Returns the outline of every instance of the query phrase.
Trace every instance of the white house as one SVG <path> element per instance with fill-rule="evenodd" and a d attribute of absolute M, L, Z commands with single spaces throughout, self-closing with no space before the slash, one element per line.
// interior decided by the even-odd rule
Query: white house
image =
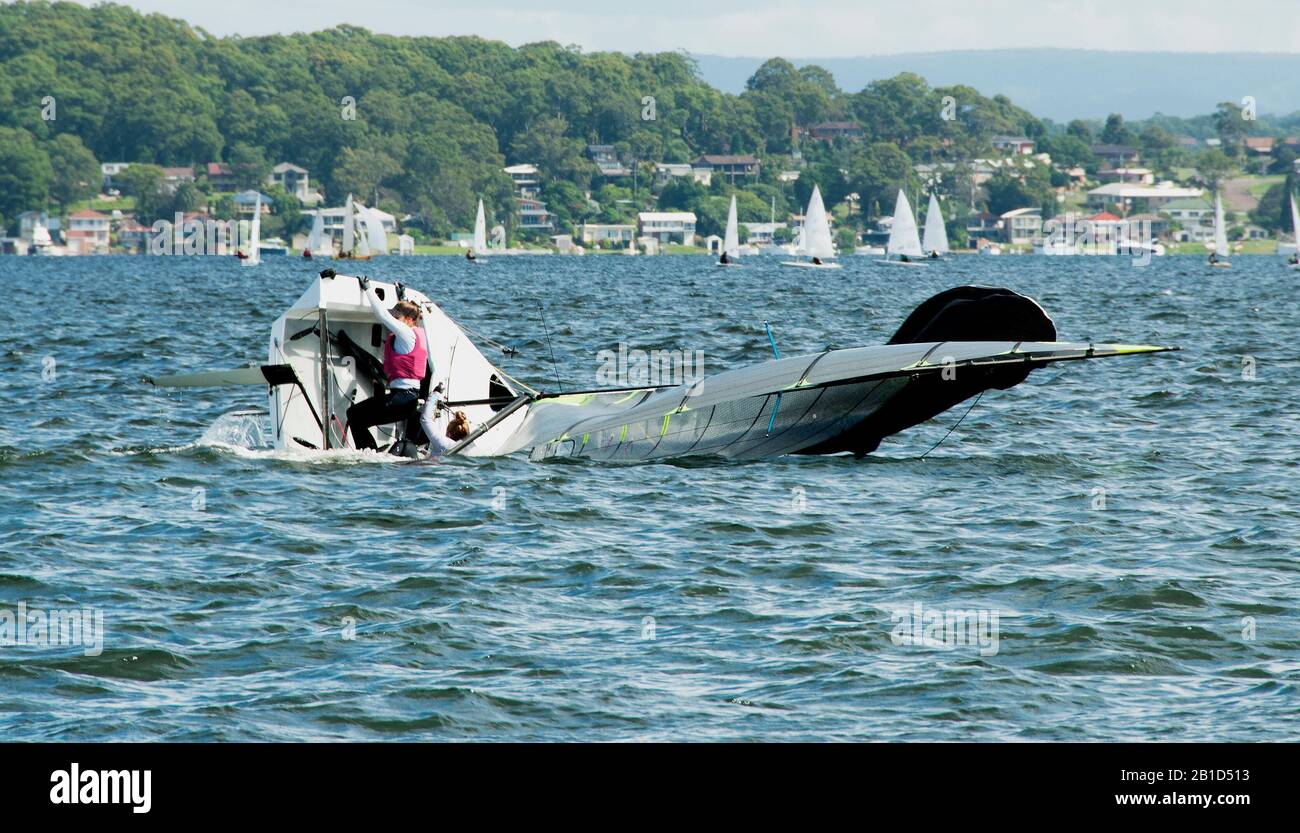
<path fill-rule="evenodd" d="M 310 191 L 309 174 L 306 169 L 288 162 L 283 162 L 274 166 L 266 181 L 268 185 L 278 185 L 306 205 L 315 205 L 320 196 Z"/>
<path fill-rule="evenodd" d="M 1126 210 L 1138 210 L 1159 211 L 1165 204 L 1178 200 L 1201 197 L 1203 189 L 1175 186 L 1170 183 L 1163 183 L 1156 185 L 1147 185 L 1119 182 L 1114 182 L 1088 191 L 1088 205 L 1098 209 L 1104 209 L 1116 205 L 1123 205 Z"/>
<path fill-rule="evenodd" d="M 787 223 L 767 222 L 743 222 L 738 225 L 746 227 L 748 231 L 748 243 L 757 246 L 772 244 L 775 231 L 787 227 Z"/>
<path fill-rule="evenodd" d="M 534 165 L 525 163 L 505 167 L 504 171 L 513 181 L 517 196 L 526 199 L 535 199 L 538 195 L 540 187 L 540 176 L 538 168 Z"/>
<path fill-rule="evenodd" d="M 101 172 L 103 179 L 103 189 L 106 193 L 116 187 L 113 178 L 129 167 L 131 163 L 125 162 L 107 162 L 101 164 Z"/>
<path fill-rule="evenodd" d="M 642 212 L 637 215 L 641 236 L 654 237 L 662 243 L 679 242 L 683 245 L 689 246 L 694 245 L 695 229 L 697 218 L 693 212 Z"/>
<path fill-rule="evenodd" d="M 1040 236 L 1043 222 L 1041 208 L 1028 207 L 1012 210 L 1000 215 L 1005 241 L 1014 244 L 1022 244 L 1031 243 Z"/>
<path fill-rule="evenodd" d="M 303 211 L 302 214 L 307 217 L 322 216 L 324 232 L 336 243 L 341 243 L 342 239 L 346 212 L 346 206 L 330 208 L 323 208 Z M 394 215 L 378 209 L 370 209 L 371 216 L 378 216 L 386 234 L 393 235 L 396 231 L 396 219 Z M 358 202 L 354 202 L 358 214 L 365 208 Z"/>
<path fill-rule="evenodd" d="M 61 227 L 59 217 L 50 217 L 47 212 L 26 211 L 18 215 L 19 225 L 18 238 L 29 244 L 33 242 L 35 229 L 38 224 L 46 229 L 56 240 Z"/>
<path fill-rule="evenodd" d="M 67 231 L 65 236 L 69 254 L 100 254 L 107 253 L 110 242 L 110 216 L 93 210 L 82 210 L 69 215 Z"/>
<path fill-rule="evenodd" d="M 583 223 L 580 228 L 580 239 L 585 244 L 613 244 L 625 246 L 635 238 L 636 227 L 632 224 L 603 224 Z"/>

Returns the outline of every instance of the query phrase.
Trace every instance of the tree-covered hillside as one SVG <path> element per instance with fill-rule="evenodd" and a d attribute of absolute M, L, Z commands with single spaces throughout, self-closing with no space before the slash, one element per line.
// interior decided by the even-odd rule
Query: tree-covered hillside
<path fill-rule="evenodd" d="M 288 36 L 216 38 L 181 21 L 109 4 L 88 8 L 70 3 L 21 2 L 0 6 L 0 216 L 10 223 L 18 211 L 88 196 L 95 163 L 120 161 L 175 166 L 225 161 L 254 172 L 284 160 L 306 167 L 334 203 L 349 191 L 419 218 L 417 223 L 434 234 L 470 224 L 479 195 L 501 216 L 510 212 L 511 183 L 501 168 L 510 163 L 535 162 L 542 170 L 544 195 L 564 221 L 578 221 L 589 209 L 573 192 L 621 198 L 629 183 L 606 183 L 583 152 L 589 143 L 610 144 L 628 161 L 684 162 L 706 153 L 756 153 L 764 162 L 761 180 L 748 185 L 747 219 L 764 219 L 772 201 L 802 200 L 816 181 L 828 192 L 828 202 L 857 191 L 864 212 L 909 180 L 912 162 L 971 158 L 998 132 L 1043 136 L 1045 125 L 1004 98 L 985 98 L 967 87 L 931 88 L 918 76 L 904 74 L 855 92 L 839 90 L 829 72 L 773 59 L 761 66 L 740 95 L 723 94 L 703 83 L 690 59 L 680 54 L 586 53 L 551 42 L 516 47 L 477 38 L 393 37 L 348 27 Z M 866 131 L 859 142 L 795 143 L 794 128 L 832 120 L 854 120 Z M 804 174 L 793 187 L 776 180 L 800 152 Z M 729 188 L 719 184 L 710 195 L 684 194 L 683 199 L 721 198 Z M 633 203 L 654 199 L 643 176 Z"/>

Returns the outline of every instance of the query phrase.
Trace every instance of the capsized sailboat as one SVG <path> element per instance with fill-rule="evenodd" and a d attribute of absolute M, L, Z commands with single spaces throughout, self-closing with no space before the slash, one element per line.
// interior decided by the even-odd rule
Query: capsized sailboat
<path fill-rule="evenodd" d="M 492 456 L 528 451 L 533 460 L 568 457 L 608 461 L 639 461 L 698 456 L 741 460 L 789 454 L 869 454 L 886 437 L 927 420 L 969 398 L 991 389 L 1005 390 L 1025 380 L 1032 371 L 1052 363 L 1166 351 L 1178 348 L 1143 345 L 1057 342 L 1055 324 L 1034 300 L 1005 289 L 962 285 L 938 294 L 916 308 L 886 345 L 846 348 L 775 359 L 672 385 L 548 393 L 528 388 L 488 361 L 463 328 L 421 292 L 377 281 L 371 282 L 386 304 L 404 298 L 421 306 L 430 359 L 423 392 L 441 383 L 450 406 L 466 412 L 474 429 L 445 455 Z M 265 385 L 275 447 L 325 450 L 351 447 L 343 419 L 349 405 L 380 393 L 386 384 L 380 358 L 383 333 L 355 278 L 325 270 L 272 326 L 267 364 L 230 370 L 159 376 L 153 384 L 174 387 Z M 410 456 L 416 455 L 411 424 L 376 427 L 379 446 Z"/>
<path fill-rule="evenodd" d="M 1227 269 L 1231 265 L 1227 258 L 1229 250 L 1226 236 L 1224 212 L 1220 195 L 1216 190 L 1215 199 L 1214 232 L 1214 251 L 1209 255 L 1208 266 Z"/>
<path fill-rule="evenodd" d="M 940 205 L 936 195 L 932 192 L 930 196 L 921 248 L 924 254 L 932 260 L 940 258 L 950 252 L 945 223 Z"/>
<path fill-rule="evenodd" d="M 805 216 L 800 239 L 799 254 L 806 256 L 809 260 L 789 261 L 782 261 L 781 266 L 807 268 L 834 269 L 841 268 L 839 264 L 825 262 L 836 256 L 830 232 L 829 224 L 819 187 L 814 185 Z"/>
<path fill-rule="evenodd" d="M 716 265 L 723 267 L 739 265 L 739 247 L 737 213 L 737 203 L 734 193 L 731 198 L 722 247 L 722 253 Z"/>
<path fill-rule="evenodd" d="M 890 265 L 923 266 L 927 264 L 918 261 L 924 256 L 918 234 L 916 222 L 909 202 L 904 192 L 900 189 L 897 196 L 895 209 L 892 220 L 890 234 L 886 249 L 886 258 L 875 262 Z"/>

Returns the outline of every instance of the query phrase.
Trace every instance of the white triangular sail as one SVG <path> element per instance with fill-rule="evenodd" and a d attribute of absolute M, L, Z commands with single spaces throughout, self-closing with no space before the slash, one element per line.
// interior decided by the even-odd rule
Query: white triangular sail
<path fill-rule="evenodd" d="M 476 255 L 486 254 L 488 252 L 487 241 L 487 231 L 485 213 L 483 201 L 480 199 L 478 202 L 477 211 L 474 229 L 473 246 L 473 250 Z"/>
<path fill-rule="evenodd" d="M 355 218 L 355 212 L 352 195 L 348 194 L 345 205 L 345 212 L 343 220 L 342 252 L 349 255 L 353 253 L 355 242 L 355 232 L 354 228 Z"/>
<path fill-rule="evenodd" d="M 1214 232 L 1215 254 L 1221 259 L 1225 258 L 1228 253 L 1228 247 L 1226 237 L 1226 232 L 1224 222 L 1224 213 L 1221 198 L 1216 191 L 1215 200 L 1215 221 Z"/>
<path fill-rule="evenodd" d="M 324 215 L 319 211 L 314 215 L 312 226 L 306 244 L 306 250 L 314 255 L 323 254 L 326 250 L 324 226 Z"/>
<path fill-rule="evenodd" d="M 927 213 L 922 248 L 925 253 L 947 254 L 950 250 L 944 220 L 939 202 L 935 194 L 931 193 Z"/>
<path fill-rule="evenodd" d="M 814 187 L 804 219 L 802 239 L 801 253 L 807 256 L 822 259 L 834 257 L 834 250 L 828 220 L 818 185 Z"/>
<path fill-rule="evenodd" d="M 904 192 L 899 189 L 887 247 L 887 255 L 905 255 L 909 257 L 919 257 L 923 256 L 916 223 L 910 204 Z"/>
<path fill-rule="evenodd" d="M 729 259 L 734 260 L 739 257 L 739 248 L 737 214 L 737 203 L 734 194 L 731 199 L 724 239 L 723 250 Z"/>
<path fill-rule="evenodd" d="M 1297 251 L 1300 251 L 1300 210 L 1298 210 L 1294 194 L 1290 196 L 1290 207 L 1291 213 L 1293 234 L 1297 242 Z"/>
<path fill-rule="evenodd" d="M 374 254 L 388 254 L 387 234 L 383 224 L 382 216 L 378 209 L 373 207 L 365 210 L 365 224 L 370 252 Z"/>
<path fill-rule="evenodd" d="M 247 265 L 260 265 L 260 222 L 262 210 L 262 203 L 260 193 L 255 200 L 254 212 L 250 229 L 250 237 L 247 254 L 247 258 L 243 262 Z"/>

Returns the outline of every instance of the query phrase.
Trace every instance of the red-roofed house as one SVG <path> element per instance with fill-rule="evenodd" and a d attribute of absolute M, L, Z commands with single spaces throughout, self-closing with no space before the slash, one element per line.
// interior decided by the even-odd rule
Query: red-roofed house
<path fill-rule="evenodd" d="M 237 184 L 233 172 L 229 166 L 223 163 L 209 162 L 205 168 L 207 179 L 215 191 L 237 191 Z"/>
<path fill-rule="evenodd" d="M 1249 136 L 1244 138 L 1244 144 L 1246 148 L 1262 155 L 1267 155 L 1272 153 L 1275 139 L 1272 137 Z"/>
<path fill-rule="evenodd" d="M 88 209 L 69 214 L 65 235 L 68 252 L 74 255 L 107 254 L 110 242 L 110 215 Z"/>

